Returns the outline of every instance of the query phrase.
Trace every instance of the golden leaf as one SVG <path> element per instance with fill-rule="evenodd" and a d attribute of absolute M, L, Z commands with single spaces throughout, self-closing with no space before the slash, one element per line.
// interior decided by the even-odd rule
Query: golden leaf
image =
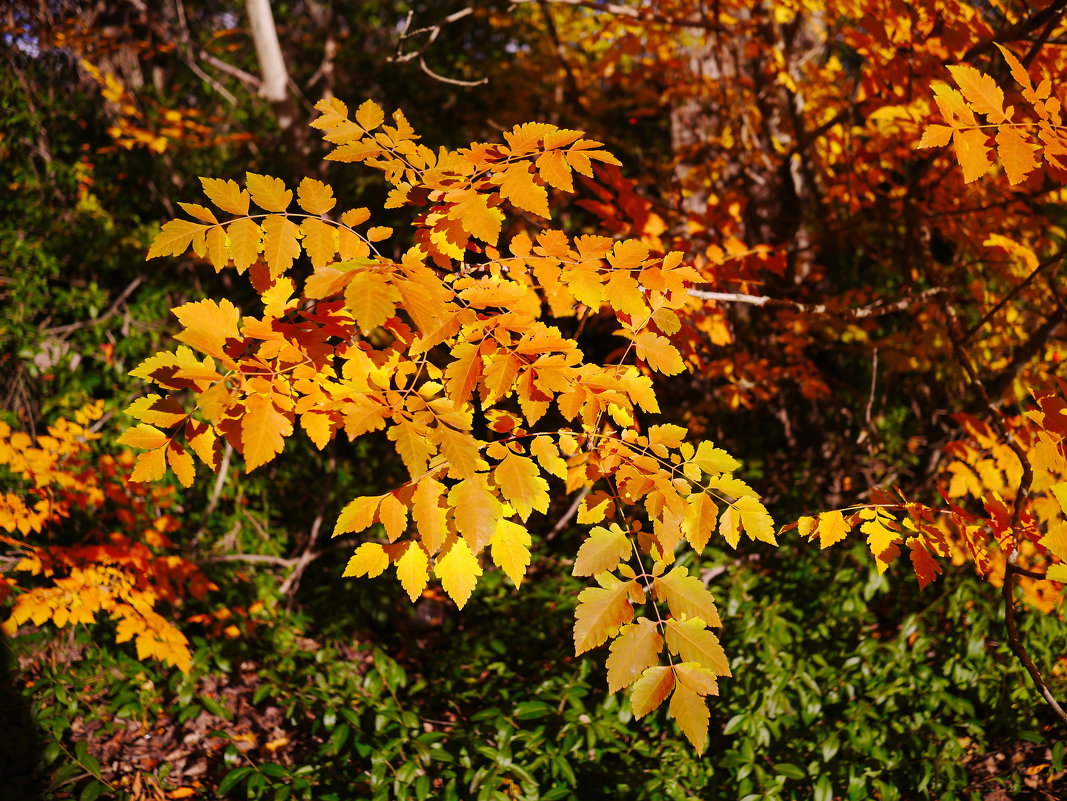
<path fill-rule="evenodd" d="M 1004 101 L 1003 92 L 992 77 L 983 74 L 973 67 L 961 64 L 962 65 L 949 65 L 948 69 L 959 87 L 964 97 L 971 105 L 975 111 L 986 116 L 989 123 L 998 123 L 1006 121 L 1003 105 Z"/>
<path fill-rule="evenodd" d="M 291 267 L 294 260 L 300 255 L 301 249 L 298 238 L 299 228 L 292 220 L 280 215 L 270 215 L 262 221 L 263 239 L 263 254 L 272 278 L 276 279 Z"/>
<path fill-rule="evenodd" d="M 170 221 L 164 224 L 159 234 L 155 237 L 149 250 L 146 259 L 170 255 L 176 256 L 185 253 L 192 243 L 194 237 L 202 236 L 209 226 L 179 219 Z"/>
<path fill-rule="evenodd" d="M 526 521 L 533 509 L 543 513 L 547 511 L 549 499 L 547 482 L 541 477 L 537 466 L 531 459 L 509 452 L 493 472 L 493 479 L 504 497 L 515 509 L 522 520 Z"/>
<path fill-rule="evenodd" d="M 674 688 L 675 684 L 674 670 L 670 667 L 664 666 L 654 666 L 646 669 L 634 685 L 632 691 L 631 700 L 634 716 L 639 719 L 660 706 Z"/>
<path fill-rule="evenodd" d="M 285 212 L 292 201 L 293 193 L 285 187 L 284 183 L 281 179 L 249 172 L 246 176 L 246 185 L 252 201 L 259 207 L 268 212 Z"/>
<path fill-rule="evenodd" d="M 396 305 L 399 300 L 398 292 L 383 274 L 368 269 L 355 273 L 345 291 L 346 306 L 356 319 L 357 324 L 365 335 L 382 325 L 396 314 Z"/>
<path fill-rule="evenodd" d="M 446 490 L 443 484 L 430 477 L 426 477 L 418 481 L 415 488 L 411 513 L 419 537 L 427 553 L 433 555 L 442 547 L 448 534 L 447 517 L 447 509 L 441 504 Z"/>
<path fill-rule="evenodd" d="M 514 162 L 499 176 L 500 184 L 500 194 L 518 208 L 546 218 L 552 216 L 548 206 L 547 192 L 543 187 L 536 184 L 530 171 L 528 162 Z"/>
<path fill-rule="evenodd" d="M 699 618 L 711 626 L 720 627 L 721 623 L 712 595 L 699 578 L 690 575 L 685 567 L 676 566 L 669 572 L 654 579 L 653 588 L 657 598 L 666 601 L 673 617 Z"/>
<path fill-rule="evenodd" d="M 443 588 L 461 610 L 475 587 L 478 576 L 482 575 L 482 570 L 477 558 L 470 549 L 464 539 L 459 538 L 454 540 L 448 551 L 437 560 L 434 571 L 440 580 Z"/>
<path fill-rule="evenodd" d="M 590 576 L 609 571 L 613 571 L 619 563 L 631 555 L 632 547 L 629 539 L 626 534 L 618 525 L 613 523 L 609 529 L 598 526 L 594 527 L 579 548 L 572 571 L 573 576 Z"/>
<path fill-rule="evenodd" d="M 278 409 L 270 395 L 262 394 L 255 394 L 248 397 L 245 402 L 245 412 L 241 419 L 241 452 L 245 459 L 246 468 L 249 472 L 270 461 L 283 449 L 285 438 L 293 433 L 293 424 L 290 416 Z"/>
<path fill-rule="evenodd" d="M 370 100 L 365 100 L 356 111 L 355 120 L 365 131 L 369 132 L 381 125 L 384 120 L 384 113 L 381 108 L 377 104 Z"/>
<path fill-rule="evenodd" d="M 338 243 L 335 237 L 336 229 L 320 220 L 316 219 L 307 219 L 302 222 L 300 229 L 303 237 L 302 244 L 314 267 L 318 270 L 333 262 L 338 251 Z"/>
<path fill-rule="evenodd" d="M 701 554 L 717 524 L 718 507 L 714 500 L 705 492 L 694 492 L 687 500 L 687 511 L 684 518 L 682 528 L 685 538 L 697 554 Z"/>
<path fill-rule="evenodd" d="M 217 303 L 209 298 L 204 300 L 187 303 L 174 309 L 173 312 L 184 329 L 175 338 L 202 352 L 225 361 L 229 360 L 223 350 L 223 346 L 227 340 L 240 338 L 237 326 L 240 316 L 239 310 L 228 300 L 224 299 Z"/>
<path fill-rule="evenodd" d="M 529 548 L 531 541 L 530 533 L 522 526 L 510 520 L 500 519 L 490 540 L 490 554 L 493 561 L 519 587 L 531 560 Z"/>
<path fill-rule="evenodd" d="M 610 653 L 606 663 L 609 692 L 615 692 L 630 685 L 639 678 L 646 669 L 657 664 L 663 647 L 663 640 L 654 621 L 641 617 L 635 623 L 623 626 L 618 637 L 614 639 L 610 647 Z"/>
<path fill-rule="evenodd" d="M 681 372 L 685 369 L 684 364 L 678 351 L 667 338 L 646 330 L 634 338 L 638 357 L 647 363 L 652 369 L 667 375 L 674 375 Z"/>
<path fill-rule="evenodd" d="M 366 529 L 374 523 L 379 506 L 384 496 L 360 496 L 349 502 L 342 510 L 336 522 L 331 536 L 335 537 L 344 533 L 357 533 Z"/>
<path fill-rule="evenodd" d="M 953 134 L 953 142 L 955 153 L 963 171 L 964 182 L 969 183 L 981 178 L 992 164 L 988 153 L 987 134 L 983 130 L 975 129 L 962 131 L 958 130 Z"/>
<path fill-rule="evenodd" d="M 1038 148 L 1034 145 L 1015 128 L 1003 127 L 998 132 L 995 140 L 998 154 L 1003 164 L 1010 184 L 1016 185 L 1024 181 L 1029 174 L 1038 166 L 1034 154 Z"/>
<path fill-rule="evenodd" d="M 238 272 L 242 273 L 258 261 L 260 246 L 261 229 L 254 220 L 245 218 L 234 221 L 227 228 L 230 255 Z"/>
<path fill-rule="evenodd" d="M 321 216 L 333 209 L 337 201 L 330 186 L 313 178 L 304 177 L 298 187 L 297 192 L 297 202 L 302 209 L 310 214 Z"/>
<path fill-rule="evenodd" d="M 707 743 L 710 714 L 703 696 L 710 694 L 717 694 L 717 687 L 713 677 L 709 677 L 699 666 L 683 663 L 674 667 L 677 681 L 668 710 L 670 715 L 677 723 L 698 753 L 703 752 Z"/>
<path fill-rule="evenodd" d="M 725 676 L 732 676 L 727 658 L 716 636 L 706 628 L 706 624 L 702 619 L 694 617 L 683 621 L 671 618 L 666 621 L 666 643 L 671 652 L 680 656 L 682 661 L 698 663 L 718 675 Z"/>
<path fill-rule="evenodd" d="M 389 558 L 382 545 L 375 543 L 363 543 L 357 548 L 347 564 L 342 577 L 356 577 L 365 576 L 372 578 L 382 574 L 389 564 Z"/>
<path fill-rule="evenodd" d="M 622 581 L 609 573 L 597 575 L 597 580 L 603 586 L 586 588 L 579 595 L 575 615 L 574 640 L 576 656 L 604 643 L 611 634 L 633 619 L 633 609 L 630 598 L 630 592 L 637 586 L 635 581 Z"/>
<path fill-rule="evenodd" d="M 193 458 L 191 454 L 175 442 L 171 441 L 166 451 L 167 461 L 181 485 L 187 488 L 192 486 L 195 475 L 195 470 Z"/>
<path fill-rule="evenodd" d="M 412 602 L 416 601 L 428 583 L 429 575 L 429 561 L 426 553 L 417 542 L 411 542 L 397 563 L 396 568 L 397 576 Z"/>
<path fill-rule="evenodd" d="M 235 181 L 201 177 L 200 180 L 205 194 L 211 202 L 221 210 L 237 215 L 247 215 L 249 208 L 249 194 L 239 186 Z"/>

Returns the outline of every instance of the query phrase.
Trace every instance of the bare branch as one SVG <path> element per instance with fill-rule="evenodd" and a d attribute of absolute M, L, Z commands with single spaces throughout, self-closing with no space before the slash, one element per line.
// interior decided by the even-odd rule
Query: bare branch
<path fill-rule="evenodd" d="M 745 304 L 761 307 L 784 309 L 807 314 L 835 316 L 851 319 L 869 318 L 906 310 L 915 303 L 948 292 L 947 288 L 935 287 L 895 301 L 886 303 L 879 303 L 848 309 L 834 309 L 825 304 L 806 304 L 786 299 L 740 293 L 729 293 L 690 289 L 688 293 L 692 297 L 720 302 Z"/>

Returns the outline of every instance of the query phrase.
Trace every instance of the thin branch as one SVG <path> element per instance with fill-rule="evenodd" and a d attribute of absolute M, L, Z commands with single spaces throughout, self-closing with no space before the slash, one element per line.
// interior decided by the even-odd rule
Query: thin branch
<path fill-rule="evenodd" d="M 63 335 L 79 329 L 103 323 L 116 314 L 121 306 L 144 280 L 144 276 L 137 276 L 120 294 L 103 314 L 91 320 L 78 322 L 46 329 L 44 333 L 52 335 Z"/>
<path fill-rule="evenodd" d="M 220 59 L 204 50 L 201 50 L 198 55 L 200 59 L 222 72 L 235 78 L 243 83 L 258 95 L 262 84 L 261 80 L 256 76 L 243 70 Z"/>
<path fill-rule="evenodd" d="M 576 514 L 582 502 L 591 491 L 591 487 L 587 486 L 581 490 L 565 513 L 560 518 L 549 532 L 545 535 L 544 540 L 547 542 L 552 540 L 564 529 L 568 526 Z"/>
<path fill-rule="evenodd" d="M 961 337 L 961 345 L 964 345 L 1009 302 L 1023 289 L 1031 283 L 1045 270 L 1061 261 L 1067 253 L 1067 251 L 1061 251 L 1047 259 L 1032 270 L 1030 274 L 1014 287 L 999 301 L 976 323 Z"/>
<path fill-rule="evenodd" d="M 419 65 L 425 74 L 438 81 L 449 84 L 466 87 L 474 87 L 483 85 L 489 82 L 489 77 L 484 77 L 475 81 L 470 81 L 445 77 L 435 72 L 429 68 L 422 56 L 419 56 Z"/>
<path fill-rule="evenodd" d="M 696 298 L 721 302 L 736 303 L 795 311 L 799 313 L 835 316 L 856 319 L 875 317 L 906 310 L 914 303 L 946 293 L 948 289 L 944 287 L 935 287 L 889 303 L 880 303 L 848 309 L 832 309 L 826 304 L 806 304 L 786 299 L 740 293 L 728 293 L 690 289 L 688 294 Z"/>

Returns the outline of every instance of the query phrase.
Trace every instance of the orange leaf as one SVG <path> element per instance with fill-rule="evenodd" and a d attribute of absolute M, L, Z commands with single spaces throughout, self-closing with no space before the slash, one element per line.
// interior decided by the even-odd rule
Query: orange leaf
<path fill-rule="evenodd" d="M 241 419 L 241 450 L 246 462 L 246 468 L 249 472 L 270 461 L 283 449 L 285 438 L 293 433 L 293 424 L 291 418 L 276 407 L 270 395 L 256 394 L 248 397 L 245 402 L 246 410 Z"/>
<path fill-rule="evenodd" d="M 579 595 L 575 615 L 574 640 L 576 656 L 604 643 L 613 632 L 632 620 L 633 608 L 630 599 L 631 590 L 637 587 L 636 582 L 632 581 L 623 582 L 611 574 L 606 573 L 598 576 L 597 580 L 603 586 L 586 588 Z"/>
<path fill-rule="evenodd" d="M 732 676 L 729 663 L 717 637 L 707 629 L 703 620 L 699 618 L 690 618 L 684 621 L 671 618 L 666 621 L 666 642 L 671 652 L 679 655 L 683 661 L 697 663 L 722 676 Z"/>
<path fill-rule="evenodd" d="M 721 623 L 712 595 L 699 578 L 690 575 L 685 567 L 676 566 L 669 572 L 654 579 L 653 586 L 656 597 L 666 601 L 673 617 L 699 618 L 711 626 L 720 627 Z"/>
<path fill-rule="evenodd" d="M 987 135 L 983 130 L 977 129 L 963 131 L 957 130 L 953 136 L 953 143 L 956 155 L 963 171 L 964 182 L 969 183 L 981 178 L 992 164 L 988 152 Z"/>
<path fill-rule="evenodd" d="M 515 509 L 523 521 L 527 520 L 532 510 L 536 510 L 543 513 L 547 511 L 549 501 L 548 484 L 540 475 L 538 467 L 531 459 L 510 452 L 493 472 L 493 479 L 504 497 Z"/>
<path fill-rule="evenodd" d="M 666 375 L 673 375 L 681 372 L 685 369 L 684 364 L 678 351 L 668 339 L 649 331 L 645 331 L 634 338 L 638 357 L 643 360 L 653 369 Z"/>
<path fill-rule="evenodd" d="M 237 215 L 247 215 L 249 207 L 249 194 L 239 186 L 235 181 L 201 177 L 200 180 L 205 194 L 212 203 L 222 210 Z"/>
<path fill-rule="evenodd" d="M 981 73 L 971 65 L 948 65 L 949 71 L 960 88 L 964 97 L 971 105 L 975 111 L 986 116 L 990 123 L 999 123 L 1005 121 L 1003 92 L 992 77 Z"/>
<path fill-rule="evenodd" d="M 609 692 L 615 692 L 631 684 L 638 679 L 647 668 L 657 664 L 663 647 L 663 640 L 654 621 L 641 617 L 635 623 L 623 626 L 618 637 L 611 643 L 610 654 L 606 663 Z"/>
<path fill-rule="evenodd" d="M 267 212 L 285 212 L 292 201 L 293 193 L 285 187 L 284 182 L 280 179 L 248 172 L 246 176 L 246 186 L 253 202 Z"/>
<path fill-rule="evenodd" d="M 675 684 L 674 670 L 670 667 L 656 666 L 645 670 L 641 677 L 634 685 L 631 700 L 634 716 L 639 719 L 660 706 L 674 688 Z"/>
<path fill-rule="evenodd" d="M 621 560 L 625 560 L 631 553 L 632 546 L 626 534 L 618 525 L 613 523 L 609 529 L 598 526 L 593 528 L 579 549 L 572 571 L 573 576 L 590 576 L 615 569 Z"/>
<path fill-rule="evenodd" d="M 1004 127 L 997 132 L 996 141 L 998 154 L 1003 164 L 1010 184 L 1015 185 L 1024 181 L 1028 174 L 1038 167 L 1034 154 L 1038 148 L 1014 128 Z"/>
<path fill-rule="evenodd" d="M 514 206 L 546 218 L 551 216 L 548 204 L 547 190 L 535 183 L 527 162 L 517 162 L 508 166 L 500 179 L 500 195 L 510 201 Z"/>
<path fill-rule="evenodd" d="M 323 215 L 333 209 L 337 201 L 330 186 L 313 178 L 305 177 L 298 186 L 297 193 L 297 202 L 302 209 L 310 214 L 317 215 Z"/>

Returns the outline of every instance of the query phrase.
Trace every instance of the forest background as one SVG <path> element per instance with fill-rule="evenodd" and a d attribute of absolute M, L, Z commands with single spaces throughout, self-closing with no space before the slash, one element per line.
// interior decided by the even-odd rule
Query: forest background
<path fill-rule="evenodd" d="M 1062 712 L 1067 673 L 1060 579 L 1066 559 L 1061 363 L 1066 354 L 1062 289 L 1064 145 L 1058 104 L 1066 3 L 820 2 L 618 4 L 569 0 L 487 4 L 129 2 L 12 3 L 2 19 L 2 256 L 0 475 L 5 619 L 0 731 L 18 731 L 0 758 L 12 798 L 56 798 L 1061 798 L 1066 791 Z M 416 472 L 391 440 L 331 419 L 301 423 L 276 460 L 235 433 L 201 448 L 181 406 L 152 394 L 151 379 L 192 405 L 202 379 L 139 364 L 180 341 L 213 355 L 187 304 L 226 297 L 247 315 L 290 311 L 265 237 L 251 253 L 267 273 L 239 269 L 233 225 L 216 251 L 168 222 L 243 197 L 199 178 L 236 179 L 270 213 L 265 173 L 283 179 L 306 212 L 322 206 L 325 181 L 344 207 L 368 207 L 381 262 L 398 264 L 416 241 L 459 271 L 514 254 L 553 227 L 567 237 L 596 236 L 609 269 L 632 257 L 646 286 L 683 270 L 654 331 L 632 327 L 635 301 L 622 281 L 551 306 L 551 317 L 590 364 L 624 365 L 633 387 L 582 384 L 604 407 L 578 426 L 687 455 L 681 440 L 714 442 L 723 510 L 679 518 L 669 559 L 664 526 L 619 516 L 634 544 L 681 568 L 713 594 L 723 621 L 710 660 L 726 659 L 703 718 L 676 702 L 636 719 L 618 666 L 640 627 L 583 635 L 613 647 L 576 656 L 575 604 L 609 588 L 622 529 L 600 527 L 614 475 L 595 487 L 581 448 L 531 451 L 530 465 L 562 476 L 521 515 L 526 545 L 420 584 L 406 572 L 381 506 L 356 526 L 350 500 L 391 494 Z M 369 132 L 399 108 L 430 150 L 519 140 L 585 131 L 592 162 L 571 150 L 522 171 L 522 192 L 502 176 L 488 205 L 414 221 L 384 177 L 339 153 L 338 108 L 319 99 L 338 98 Z M 522 388 L 517 366 L 506 385 L 471 379 L 483 438 L 535 422 L 536 391 Z M 492 289 L 454 284 L 483 320 L 500 313 L 513 279 L 497 270 Z M 360 319 L 346 337 L 386 349 L 406 336 L 402 325 Z M 291 274 L 322 281 L 324 267 L 302 228 Z M 382 536 L 400 575 L 355 580 Z M 192 456 L 157 432 L 179 423 L 197 457 L 216 469 L 192 480 Z M 775 522 L 743 516 L 759 498 Z M 534 120 L 563 129 L 559 134 L 514 127 Z M 630 398 L 654 387 L 659 411 Z M 521 493 L 494 483 L 521 512 Z"/>

